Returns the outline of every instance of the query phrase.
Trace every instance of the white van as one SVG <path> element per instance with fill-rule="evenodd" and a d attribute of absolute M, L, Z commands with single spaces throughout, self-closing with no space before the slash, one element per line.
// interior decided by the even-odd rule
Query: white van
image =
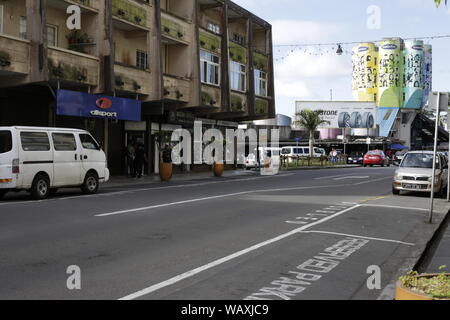
<path fill-rule="evenodd" d="M 59 187 L 80 187 L 85 194 L 95 194 L 98 190 L 99 182 L 108 182 L 110 174 L 107 165 L 106 156 L 97 142 L 87 131 L 75 129 L 31 127 L 0 127 L 0 199 L 9 191 L 28 190 L 34 199 L 45 199 L 51 193 L 55 193 Z"/>
<path fill-rule="evenodd" d="M 293 157 L 308 157 L 310 153 L 310 148 L 308 147 L 283 147 L 281 151 L 281 155 L 284 156 L 288 157 L 289 161 L 289 162 L 294 161 Z M 316 147 L 314 147 L 313 156 L 316 157 L 320 157 L 323 155 L 320 149 Z"/>

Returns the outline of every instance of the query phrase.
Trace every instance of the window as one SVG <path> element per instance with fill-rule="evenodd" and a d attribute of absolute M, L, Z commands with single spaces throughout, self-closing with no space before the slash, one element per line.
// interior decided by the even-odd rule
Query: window
<path fill-rule="evenodd" d="M 58 27 L 54 25 L 47 24 L 47 40 L 48 46 L 51 46 L 56 47 L 58 43 Z"/>
<path fill-rule="evenodd" d="M 69 133 L 53 133 L 52 135 L 55 151 L 73 151 L 77 150 L 77 147 L 74 135 Z"/>
<path fill-rule="evenodd" d="M 25 151 L 49 151 L 50 149 L 50 145 L 47 133 L 43 132 L 21 132 L 20 137 L 21 135 L 21 139 L 22 149 Z"/>
<path fill-rule="evenodd" d="M 234 42 L 243 46 L 245 45 L 245 37 L 239 34 L 235 33 L 234 33 L 231 40 Z"/>
<path fill-rule="evenodd" d="M 137 50 L 136 53 L 136 66 L 137 68 L 145 70 L 148 69 L 148 56 L 147 52 L 139 50 Z"/>
<path fill-rule="evenodd" d="M 231 60 L 230 65 L 230 77 L 231 89 L 245 92 L 246 90 L 246 66 L 237 62 Z"/>
<path fill-rule="evenodd" d="M 27 37 L 27 21 L 26 17 L 22 16 L 20 17 L 19 26 L 19 37 L 23 39 L 26 39 Z"/>
<path fill-rule="evenodd" d="M 100 146 L 98 144 L 90 135 L 86 134 L 80 134 L 79 136 L 83 147 L 84 149 L 95 150 L 100 150 Z"/>
<path fill-rule="evenodd" d="M 0 131 L 0 154 L 8 152 L 12 150 L 12 136 L 10 131 Z"/>
<path fill-rule="evenodd" d="M 257 69 L 254 70 L 255 90 L 255 94 L 261 96 L 267 96 L 267 73 Z"/>
<path fill-rule="evenodd" d="M 207 29 L 212 32 L 216 34 L 220 34 L 220 26 L 217 24 L 213 22 L 209 21 L 207 23 Z"/>
<path fill-rule="evenodd" d="M 0 34 L 4 33 L 3 32 L 3 22 L 4 6 L 2 5 L 0 5 Z"/>
<path fill-rule="evenodd" d="M 201 82 L 214 85 L 220 85 L 220 58 L 212 53 L 202 50 L 200 50 L 200 55 L 201 77 Z"/>

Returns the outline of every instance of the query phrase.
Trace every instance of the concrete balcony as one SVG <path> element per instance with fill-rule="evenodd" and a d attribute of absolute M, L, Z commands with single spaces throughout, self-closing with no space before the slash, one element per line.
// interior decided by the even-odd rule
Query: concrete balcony
<path fill-rule="evenodd" d="M 169 44 L 183 44 L 188 45 L 192 40 L 192 36 L 188 33 L 189 27 L 189 23 L 169 13 L 162 11 L 161 14 L 161 22 L 162 42 Z"/>
<path fill-rule="evenodd" d="M 0 75 L 25 75 L 29 74 L 30 70 L 30 43 L 29 41 L 5 35 L 0 35 Z"/>
<path fill-rule="evenodd" d="M 221 110 L 221 88 L 219 87 L 212 86 L 210 85 L 202 84 L 201 89 L 201 108 L 205 110 L 203 111 L 216 112 L 220 112 Z"/>
<path fill-rule="evenodd" d="M 149 95 L 151 92 L 151 74 L 149 71 L 140 69 L 133 67 L 117 63 L 114 65 L 115 85 L 115 90 L 126 93 L 144 95 Z"/>
<path fill-rule="evenodd" d="M 101 9 L 101 5 L 100 0 L 64 0 L 65 3 L 78 5 L 83 9 L 93 11 L 98 11 Z"/>
<path fill-rule="evenodd" d="M 128 25 L 120 28 L 127 28 L 130 30 L 137 28 L 138 29 L 143 29 L 148 30 L 150 26 L 150 16 L 151 14 L 150 5 L 140 2 L 133 1 L 129 0 L 112 0 L 112 8 L 113 18 L 116 22 Z"/>
<path fill-rule="evenodd" d="M 168 100 L 184 102 L 190 102 L 190 81 L 183 78 L 178 77 L 169 75 L 163 75 L 164 83 L 164 98 Z"/>
<path fill-rule="evenodd" d="M 95 87 L 99 85 L 99 58 L 85 54 L 56 47 L 49 47 L 48 52 L 48 60 L 49 76 L 50 80 L 57 80 L 78 85 L 83 85 Z"/>

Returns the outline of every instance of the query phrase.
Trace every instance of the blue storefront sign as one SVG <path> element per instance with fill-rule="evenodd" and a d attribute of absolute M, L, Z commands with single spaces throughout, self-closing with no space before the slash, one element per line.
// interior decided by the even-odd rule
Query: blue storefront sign
<path fill-rule="evenodd" d="M 98 118 L 118 120 L 137 121 L 141 121 L 141 101 L 136 100 L 91 94 L 66 90 L 57 90 L 57 115 L 82 117 L 89 118 Z"/>

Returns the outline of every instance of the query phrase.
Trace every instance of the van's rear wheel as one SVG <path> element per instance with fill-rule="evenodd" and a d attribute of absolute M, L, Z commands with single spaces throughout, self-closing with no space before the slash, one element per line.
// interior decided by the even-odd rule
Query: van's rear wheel
<path fill-rule="evenodd" d="M 49 196 L 50 192 L 50 183 L 48 177 L 44 175 L 39 175 L 37 176 L 36 176 L 33 182 L 31 189 L 31 195 L 33 199 L 38 200 L 46 199 Z"/>
<path fill-rule="evenodd" d="M 97 174 L 91 172 L 86 175 L 85 179 L 81 188 L 84 194 L 94 194 L 98 192 L 99 184 L 99 180 Z"/>
<path fill-rule="evenodd" d="M 0 199 L 1 201 L 4 197 L 4 196 L 7 192 L 8 191 L 0 190 Z"/>

